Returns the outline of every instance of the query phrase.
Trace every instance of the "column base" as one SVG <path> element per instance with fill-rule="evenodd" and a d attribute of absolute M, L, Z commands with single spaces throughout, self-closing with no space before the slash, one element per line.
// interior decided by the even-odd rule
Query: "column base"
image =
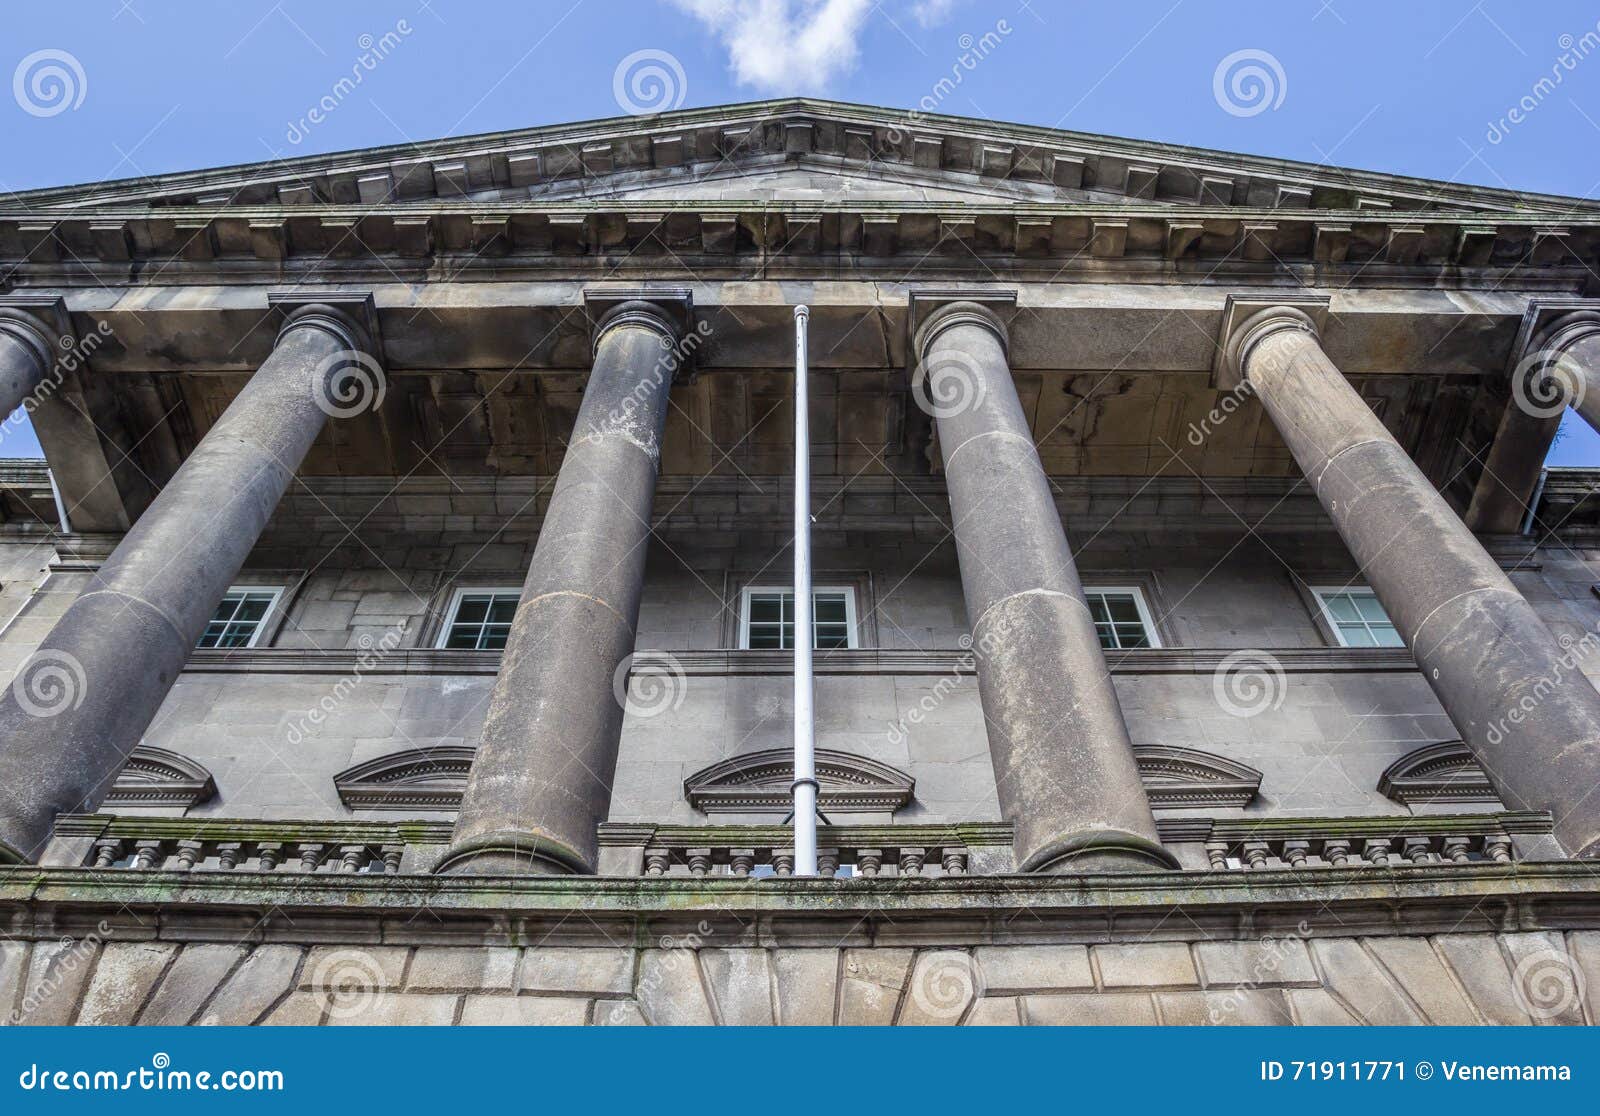
<path fill-rule="evenodd" d="M 497 831 L 467 839 L 452 845 L 441 857 L 433 869 L 434 874 L 516 876 L 593 875 L 593 870 L 576 851 L 546 836 L 529 831 Z"/>
<path fill-rule="evenodd" d="M 1058 838 L 1035 851 L 1018 867 L 1021 872 L 1033 874 L 1073 874 L 1139 872 L 1176 869 L 1180 865 L 1171 852 L 1158 843 L 1134 833 L 1120 830 L 1098 830 Z"/>

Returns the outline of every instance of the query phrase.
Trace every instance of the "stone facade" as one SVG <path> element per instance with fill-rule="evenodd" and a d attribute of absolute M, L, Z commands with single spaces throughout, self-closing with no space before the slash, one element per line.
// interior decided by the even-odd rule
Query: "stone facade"
<path fill-rule="evenodd" d="M 0 213 L 0 386 L 28 405 L 48 460 L 0 468 L 0 860 L 0 1009 L 28 1023 L 1595 1023 L 1600 894 L 1587 875 L 1600 819 L 1586 792 L 1600 777 L 1600 473 L 1539 469 L 1564 400 L 1544 407 L 1546 357 L 1600 373 L 1600 305 L 1584 297 L 1600 254 L 1597 205 L 1065 133 L 791 100 L 268 165 L 38 192 Z M 816 582 L 850 594 L 853 645 L 816 654 L 824 880 L 796 880 L 781 808 L 793 705 L 790 655 L 743 646 L 745 593 L 788 581 L 792 310 L 810 306 L 813 554 Z M 520 602 L 505 652 L 443 647 L 458 595 L 495 589 Z M 1344 646 L 1317 590 L 1371 587 L 1404 647 Z M 275 593 L 250 647 L 190 650 L 228 588 Z M 1148 647 L 1102 647 L 1088 601 L 1102 589 L 1138 595 Z"/>

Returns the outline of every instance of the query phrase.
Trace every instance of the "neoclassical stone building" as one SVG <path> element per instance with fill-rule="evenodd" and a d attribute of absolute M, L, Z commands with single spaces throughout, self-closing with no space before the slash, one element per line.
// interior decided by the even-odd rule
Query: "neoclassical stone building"
<path fill-rule="evenodd" d="M 0 852 L 0 997 L 7 1020 L 41 1023 L 1583 1023 L 1600 1007 L 1600 607 L 1600 473 L 1540 468 L 1565 405 L 1600 412 L 1600 204 L 1056 131 L 799 99 L 637 117 L 30 193 L 0 205 L 0 407 L 27 406 L 47 459 L 0 466 Z M 792 320 L 809 306 L 821 879 L 794 879 L 790 843 Z"/>

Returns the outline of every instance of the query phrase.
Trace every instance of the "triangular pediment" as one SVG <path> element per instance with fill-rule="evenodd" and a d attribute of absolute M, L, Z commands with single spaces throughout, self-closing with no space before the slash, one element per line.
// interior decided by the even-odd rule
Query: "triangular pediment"
<path fill-rule="evenodd" d="M 1337 211 L 1370 213 L 1565 214 L 1594 211 L 1596 203 L 1042 128 L 803 99 L 796 99 L 628 117 L 328 155 L 277 158 L 271 162 L 25 193 L 17 198 L 27 209 L 299 207 L 325 205 L 408 207 L 467 202 L 533 206 L 588 197 L 645 202 L 808 201 L 823 206 L 915 201 L 947 205 L 999 202 Z"/>

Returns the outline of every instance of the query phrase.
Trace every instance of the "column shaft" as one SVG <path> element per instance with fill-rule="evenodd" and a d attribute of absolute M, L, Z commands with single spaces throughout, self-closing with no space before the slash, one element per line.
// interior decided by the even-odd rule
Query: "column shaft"
<path fill-rule="evenodd" d="M 59 336 L 34 315 L 14 308 L 0 307 L 0 421 L 4 420 L 32 394 L 54 366 Z"/>
<path fill-rule="evenodd" d="M 591 374 L 509 634 L 454 834 L 438 871 L 522 874 L 594 873 L 598 858 L 597 825 L 607 817 L 623 716 L 619 679 L 634 648 L 662 431 L 671 381 L 673 326 L 649 303 L 623 303 L 601 321 Z"/>
<path fill-rule="evenodd" d="M 920 329 L 917 344 L 928 395 L 955 404 L 934 405 L 991 755 L 1002 813 L 1015 827 L 1016 860 L 1023 871 L 1140 870 L 1173 865 L 1171 855 L 1161 848 L 1126 727 L 1065 534 L 1014 386 L 1002 341 L 1004 331 L 985 309 L 956 302 L 941 309 Z"/>
<path fill-rule="evenodd" d="M 1600 324 L 1594 324 L 1565 348 L 1564 359 L 1581 375 L 1581 388 L 1577 390 L 1575 409 L 1595 430 L 1600 430 Z"/>
<path fill-rule="evenodd" d="M 1243 326 L 1235 357 L 1369 583 L 1405 640 L 1441 703 L 1509 808 L 1552 810 L 1558 837 L 1571 852 L 1593 852 L 1600 835 L 1600 695 L 1579 668 L 1585 648 L 1563 649 L 1498 566 L 1324 353 L 1308 320 L 1292 309 L 1266 311 Z"/>
<path fill-rule="evenodd" d="M 339 312 L 310 306 L 294 314 L 271 354 L 0 695 L 0 841 L 16 858 L 31 859 L 48 839 L 56 813 L 95 809 L 142 737 L 329 414 L 319 404 L 329 372 L 358 344 L 355 330 Z"/>

